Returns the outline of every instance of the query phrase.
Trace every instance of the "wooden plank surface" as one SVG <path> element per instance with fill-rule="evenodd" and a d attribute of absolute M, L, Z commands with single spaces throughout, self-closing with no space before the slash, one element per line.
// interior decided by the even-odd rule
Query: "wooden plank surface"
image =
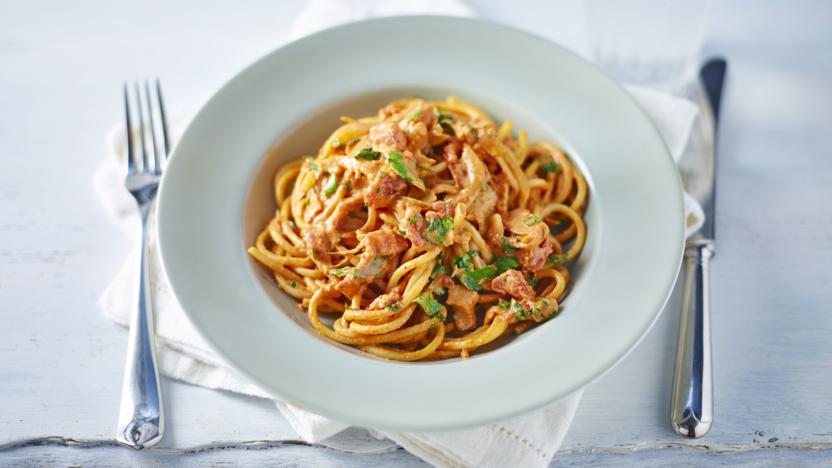
<path fill-rule="evenodd" d="M 0 464 L 155 465 L 173 463 L 185 466 L 256 464 L 339 466 L 423 466 L 419 460 L 400 449 L 391 451 L 353 434 L 331 442 L 337 449 L 296 444 L 296 435 L 269 402 L 164 380 L 169 429 L 161 448 L 138 453 L 112 447 L 126 337 L 124 331 L 103 319 L 96 306 L 97 298 L 131 246 L 100 207 L 90 181 L 104 153 L 103 134 L 120 117 L 119 87 L 122 80 L 160 75 L 172 108 L 187 108 L 243 65 L 281 42 L 302 2 L 226 3 L 210 7 L 182 2 L 149 2 L 137 7 L 96 1 L 87 3 L 0 3 L 0 212 L 0 392 Z M 675 436 L 666 422 L 677 318 L 673 301 L 654 329 L 628 359 L 588 389 L 555 465 L 583 464 L 664 466 L 668 464 L 809 465 L 832 463 L 832 319 L 832 289 L 827 267 L 832 261 L 832 156 L 827 139 L 832 132 L 832 35 L 832 8 L 821 2 L 759 4 L 719 3 L 713 9 L 708 48 L 728 56 L 731 69 L 723 110 L 718 208 L 718 253 L 713 265 L 714 348 L 717 422 L 708 438 L 690 443 Z M 483 16 L 521 26 L 578 49 L 584 48 L 580 9 L 563 2 L 522 7 L 489 0 L 474 3 Z"/>

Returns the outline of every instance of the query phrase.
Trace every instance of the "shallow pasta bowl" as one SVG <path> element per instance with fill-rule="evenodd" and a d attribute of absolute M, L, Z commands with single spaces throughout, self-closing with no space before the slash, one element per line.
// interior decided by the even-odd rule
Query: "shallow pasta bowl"
<path fill-rule="evenodd" d="M 464 427 L 512 416 L 545 405 L 582 388 L 614 366 L 641 340 L 659 315 L 678 273 L 682 252 L 684 217 L 681 188 L 676 168 L 656 129 L 624 90 L 584 60 L 553 43 L 521 31 L 481 21 L 440 17 L 399 17 L 355 23 L 314 34 L 269 53 L 233 77 L 198 112 L 175 147 L 159 193 L 158 232 L 164 268 L 178 300 L 206 341 L 233 367 L 269 393 L 323 415 L 354 424 L 393 429 L 425 430 Z M 513 120 L 514 127 L 529 130 L 530 139 L 554 141 L 566 149 L 587 177 L 591 196 L 586 214 L 587 244 L 573 271 L 574 285 L 562 305 L 560 315 L 498 349 L 468 359 L 423 363 L 400 363 L 376 359 L 324 340 L 309 328 L 301 310 L 245 252 L 274 210 L 271 182 L 278 165 L 314 151 L 338 124 L 338 115 L 366 116 L 397 96 L 440 98 L 454 94 L 480 105 L 497 120 Z"/>

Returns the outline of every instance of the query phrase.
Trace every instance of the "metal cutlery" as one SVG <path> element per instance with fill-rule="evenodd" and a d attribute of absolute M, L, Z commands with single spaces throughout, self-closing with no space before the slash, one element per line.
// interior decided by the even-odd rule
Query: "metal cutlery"
<path fill-rule="evenodd" d="M 153 94 L 147 80 L 143 84 L 143 90 L 136 82 L 134 89 L 135 114 L 138 128 L 134 128 L 131 112 L 130 91 L 124 84 L 124 95 L 127 153 L 127 175 L 125 181 L 126 188 L 134 198 L 139 210 L 142 228 L 140 262 L 140 276 L 136 306 L 131 316 L 124 378 L 116 439 L 121 444 L 138 449 L 152 446 L 162 439 L 164 432 L 164 413 L 155 350 L 155 341 L 146 247 L 149 216 L 153 207 L 162 172 L 169 150 L 168 130 L 160 85 L 156 79 Z"/>
<path fill-rule="evenodd" d="M 725 59 L 717 58 L 704 63 L 700 71 L 701 90 L 700 95 L 705 101 L 702 105 L 701 122 L 705 157 L 681 171 L 685 188 L 702 206 L 705 216 L 705 221 L 699 232 L 686 242 L 684 257 L 682 307 L 675 366 L 671 404 L 671 422 L 674 429 L 679 435 L 692 438 L 702 437 L 709 431 L 713 422 L 713 391 L 710 326 L 710 300 L 709 263 L 715 252 L 715 201 L 716 161 L 715 142 L 723 84 L 727 66 Z"/>

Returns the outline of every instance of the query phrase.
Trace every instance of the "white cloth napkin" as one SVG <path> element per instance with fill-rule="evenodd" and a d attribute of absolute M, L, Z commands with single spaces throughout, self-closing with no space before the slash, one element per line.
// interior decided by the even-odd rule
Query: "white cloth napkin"
<path fill-rule="evenodd" d="M 547 466 L 559 447 L 570 425 L 581 396 L 580 391 L 547 407 L 500 422 L 464 430 L 429 432 L 375 431 L 380 435 L 391 439 L 416 455 L 437 466 Z M 164 375 L 197 385 L 263 398 L 273 398 L 237 374 L 213 353 L 193 327 L 176 301 L 161 268 L 154 228 L 148 240 L 152 302 L 156 318 L 157 352 L 160 369 Z M 371 3 L 353 0 L 319 0 L 311 3 L 299 16 L 290 35 L 295 37 L 342 22 L 399 13 L 432 13 L 471 16 L 471 10 L 460 2 L 393 2 Z M 131 237 L 136 238 L 139 232 L 134 202 L 122 187 L 125 171 L 125 145 L 122 124 L 116 124 L 107 135 L 108 155 L 95 177 L 95 187 L 102 202 Z M 629 91 L 658 127 L 676 161 L 686 149 L 699 108 L 690 101 L 643 88 L 627 87 Z M 124 326 L 128 325 L 138 273 L 138 254 L 134 252 L 103 293 L 99 303 L 106 317 Z M 275 400 L 275 404 L 300 437 L 309 442 L 321 441 L 345 429 L 349 425 L 314 414 L 294 405 Z M 699 228 L 704 218 L 700 206 L 686 195 L 689 234 Z M 187 119 L 173 117 L 172 133 L 175 140 Z"/>

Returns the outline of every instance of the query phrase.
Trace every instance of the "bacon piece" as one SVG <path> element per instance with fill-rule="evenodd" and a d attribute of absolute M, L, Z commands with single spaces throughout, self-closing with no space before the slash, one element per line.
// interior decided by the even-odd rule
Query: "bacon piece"
<path fill-rule="evenodd" d="M 307 230 L 303 233 L 303 238 L 309 255 L 313 260 L 324 263 L 330 263 L 330 258 L 329 252 L 330 250 L 330 242 L 326 233 L 321 227 L 313 226 L 309 226 Z"/>
<path fill-rule="evenodd" d="M 419 208 L 411 205 L 408 205 L 404 213 L 404 219 L 401 220 L 399 225 L 400 229 L 406 233 L 407 239 L 411 242 L 414 247 L 419 247 L 425 245 L 427 242 L 424 236 L 425 231 L 427 227 L 427 223 L 425 219 L 421 214 Z"/>
<path fill-rule="evenodd" d="M 442 284 L 448 289 L 448 297 L 446 301 L 447 305 L 452 306 L 454 313 L 453 320 L 457 329 L 464 331 L 476 327 L 476 315 L 475 308 L 479 298 L 479 293 L 466 289 L 456 284 L 448 277 L 443 277 Z"/>
<path fill-rule="evenodd" d="M 335 286 L 335 290 L 343 294 L 350 299 L 361 292 L 362 288 L 377 278 L 381 278 L 395 267 L 397 261 L 397 257 L 377 256 L 373 256 L 369 255 L 365 252 L 356 268 L 354 273 L 346 276 Z"/>
<path fill-rule="evenodd" d="M 532 300 L 535 296 L 535 292 L 518 270 L 510 269 L 492 279 L 491 288 L 496 292 L 512 296 L 518 299 L 525 300 Z"/>
<path fill-rule="evenodd" d="M 359 294 L 361 290 L 369 281 L 365 279 L 359 278 L 352 276 L 347 276 L 335 285 L 334 289 L 350 299 Z"/>
<path fill-rule="evenodd" d="M 377 178 L 367 189 L 364 196 L 364 200 L 367 205 L 377 208 L 386 208 L 393 204 L 398 196 L 406 192 L 407 188 L 407 182 L 397 175 L 388 174 L 384 173 Z"/>
<path fill-rule="evenodd" d="M 388 121 L 377 124 L 371 127 L 369 133 L 371 144 L 375 147 L 383 147 L 391 150 L 404 151 L 407 147 L 408 140 L 406 135 L 395 122 Z"/>
<path fill-rule="evenodd" d="M 388 229 L 382 229 L 382 230 L 370 232 L 364 238 L 363 242 L 365 246 L 364 257 L 391 256 L 399 253 L 405 250 L 409 247 L 408 242 L 399 235 Z"/>
<path fill-rule="evenodd" d="M 383 309 L 390 305 L 401 301 L 402 297 L 398 291 L 391 291 L 391 292 L 384 294 L 377 297 L 372 301 L 368 307 L 369 310 L 374 310 Z"/>
<path fill-rule="evenodd" d="M 525 271 L 532 272 L 540 271 L 545 265 L 547 259 L 554 252 L 554 247 L 547 236 L 540 245 L 527 249 L 517 250 L 517 259 Z"/>

